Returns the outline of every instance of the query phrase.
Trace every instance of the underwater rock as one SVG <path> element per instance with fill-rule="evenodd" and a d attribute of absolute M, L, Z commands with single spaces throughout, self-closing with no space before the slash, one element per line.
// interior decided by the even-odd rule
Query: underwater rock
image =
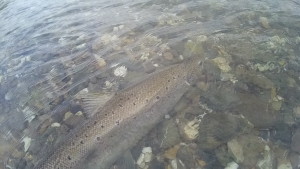
<path fill-rule="evenodd" d="M 271 129 L 269 134 L 268 134 L 270 137 L 272 141 L 276 142 L 280 142 L 282 144 L 286 145 L 290 145 L 291 143 L 292 134 L 291 127 L 287 124 L 283 123 L 279 123 L 277 124 Z"/>
<path fill-rule="evenodd" d="M 284 159 L 280 159 L 279 161 L 278 159 L 277 169 L 293 169 L 293 167 L 290 161 L 286 159 L 282 160 Z"/>
<path fill-rule="evenodd" d="M 103 46 L 101 37 L 99 37 L 95 39 L 92 45 L 92 49 L 95 53 L 96 52 L 102 48 Z"/>
<path fill-rule="evenodd" d="M 291 152 L 288 157 L 288 158 L 290 161 L 293 169 L 299 169 L 300 165 L 300 154 L 292 152 Z"/>
<path fill-rule="evenodd" d="M 223 83 L 220 87 L 215 85 L 216 86 L 211 85 L 210 89 L 207 92 L 203 93 L 201 98 L 199 99 L 204 102 L 209 106 L 214 108 L 214 110 L 218 111 L 222 111 L 227 110 L 238 105 L 240 103 L 240 99 L 236 92 L 231 83 L 227 82 L 229 83 Z"/>
<path fill-rule="evenodd" d="M 120 77 L 125 77 L 127 74 L 127 68 L 124 66 L 121 66 L 117 67 L 114 71 L 114 75 Z"/>
<path fill-rule="evenodd" d="M 300 106 L 298 106 L 293 109 L 293 113 L 296 118 L 300 118 Z"/>
<path fill-rule="evenodd" d="M 161 124 L 161 127 L 159 127 L 158 132 L 158 141 L 160 144 L 160 148 L 165 149 L 175 145 L 181 142 L 180 137 L 178 129 L 174 120 L 172 119 L 169 120 L 167 120 Z"/>
<path fill-rule="evenodd" d="M 95 54 L 94 56 L 97 62 L 99 67 L 101 68 L 105 66 L 106 66 L 106 61 L 100 56 Z"/>
<path fill-rule="evenodd" d="M 197 144 L 198 142 L 200 148 L 208 149 L 212 149 L 215 148 L 223 143 L 227 142 L 235 136 L 251 131 L 252 127 L 253 127 L 251 123 L 246 119 L 242 116 L 238 115 L 234 115 L 229 113 L 208 113 L 202 120 L 199 126 L 199 133 L 197 139 Z"/>
<path fill-rule="evenodd" d="M 280 114 L 279 112 L 274 110 L 269 104 L 268 100 L 252 94 L 249 94 L 239 93 L 240 102 L 242 102 L 240 104 L 232 108 L 232 111 L 236 113 L 244 115 L 246 119 L 248 119 L 255 127 L 260 128 L 268 128 L 275 125 L 275 124 L 280 118 Z"/>
<path fill-rule="evenodd" d="M 233 139 L 227 143 L 228 147 L 228 151 L 229 151 L 233 159 L 240 164 L 242 168 L 251 168 L 251 167 L 256 165 L 257 163 L 261 158 L 261 154 L 265 154 L 265 147 L 266 143 L 263 142 L 259 137 L 255 135 L 250 134 L 248 135 L 242 135 L 237 137 Z"/>
<path fill-rule="evenodd" d="M 268 145 L 265 145 L 263 156 L 263 159 L 259 160 L 257 164 L 257 167 L 260 169 L 271 169 L 276 168 L 276 161 L 274 155 L 274 153 L 273 153 Z"/>
<path fill-rule="evenodd" d="M 177 144 L 179 145 L 176 145 L 168 149 L 164 152 L 163 157 L 170 160 L 176 159 L 177 153 L 179 149 L 181 146 L 182 145 Z"/>
<path fill-rule="evenodd" d="M 239 165 L 233 161 L 233 162 L 228 163 L 225 168 L 226 169 L 238 169 L 239 167 Z"/>
<path fill-rule="evenodd" d="M 264 17 L 260 17 L 259 20 L 260 23 L 263 28 L 269 29 L 270 27 L 269 23 L 268 18 Z"/>
<path fill-rule="evenodd" d="M 78 124 L 82 123 L 85 119 L 86 118 L 82 115 L 72 115 L 64 121 L 65 124 L 71 128 L 73 128 L 77 126 L 78 126 Z"/>
<path fill-rule="evenodd" d="M 147 169 L 149 168 L 149 164 L 151 161 L 153 157 L 151 156 L 153 156 L 152 152 L 152 148 L 150 147 L 144 147 L 142 150 L 142 152 L 137 160 L 136 164 L 140 167 L 139 168 L 143 169 Z"/>
<path fill-rule="evenodd" d="M 300 153 L 300 128 L 298 128 L 295 132 L 292 138 L 291 149 L 291 150 L 296 152 L 299 153 Z"/>
<path fill-rule="evenodd" d="M 181 161 L 184 167 L 185 166 L 187 169 L 196 168 L 197 164 L 195 157 L 196 157 L 196 149 L 194 149 L 191 147 L 187 145 L 182 145 L 179 149 L 177 153 L 177 159 Z"/>
<path fill-rule="evenodd" d="M 229 65 L 229 61 L 227 60 L 223 57 L 218 57 L 211 60 L 219 67 L 222 72 L 227 72 L 231 71 L 231 67 Z"/>
<path fill-rule="evenodd" d="M 165 52 L 163 55 L 166 60 L 173 60 L 174 58 L 173 54 L 170 52 Z"/>
<path fill-rule="evenodd" d="M 222 166 L 226 166 L 230 163 L 231 163 L 233 159 L 232 158 L 230 154 L 228 152 L 228 148 L 226 144 L 224 144 L 220 145 L 220 146 L 216 148 L 214 152 L 219 162 Z"/>
<path fill-rule="evenodd" d="M 27 151 L 29 148 L 31 144 L 32 139 L 31 138 L 26 136 L 26 138 L 25 136 L 22 140 L 22 143 L 24 143 L 24 152 L 28 152 Z"/>
<path fill-rule="evenodd" d="M 69 110 L 68 112 L 66 112 L 64 116 L 63 121 L 65 121 L 72 116 L 73 116 L 73 112 L 72 114 Z"/>

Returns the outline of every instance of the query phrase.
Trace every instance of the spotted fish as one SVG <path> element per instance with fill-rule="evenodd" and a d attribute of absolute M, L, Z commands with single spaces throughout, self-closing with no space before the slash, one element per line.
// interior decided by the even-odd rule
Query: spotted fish
<path fill-rule="evenodd" d="M 200 58 L 189 58 L 181 63 L 173 65 L 151 75 L 147 78 L 117 93 L 101 107 L 96 110 L 94 115 L 82 125 L 70 133 L 66 138 L 61 145 L 56 148 L 47 158 L 38 163 L 35 169 L 66 169 L 89 168 L 96 168 L 107 169 L 125 152 L 132 147 L 159 122 L 163 119 L 164 115 L 170 111 L 186 91 L 189 89 L 190 85 L 196 81 L 201 73 Z M 90 159 L 89 164 L 83 164 Z"/>

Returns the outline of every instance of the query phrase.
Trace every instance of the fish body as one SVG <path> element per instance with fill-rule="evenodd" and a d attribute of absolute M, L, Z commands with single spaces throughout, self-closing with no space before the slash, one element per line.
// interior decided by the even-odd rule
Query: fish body
<path fill-rule="evenodd" d="M 198 63 L 201 59 L 197 58 L 192 58 L 181 63 L 173 65 L 152 75 L 148 78 L 132 86 L 117 93 L 102 107 L 98 109 L 92 118 L 91 118 L 81 126 L 75 129 L 68 135 L 66 139 L 56 150 L 51 153 L 49 157 L 38 164 L 34 169 L 64 169 L 87 168 L 96 168 L 107 169 L 127 150 L 132 147 L 159 122 L 163 119 L 164 115 L 169 112 L 188 89 L 190 84 L 194 82 L 199 77 L 200 67 Z M 84 161 L 91 159 L 88 164 L 84 164 Z"/>

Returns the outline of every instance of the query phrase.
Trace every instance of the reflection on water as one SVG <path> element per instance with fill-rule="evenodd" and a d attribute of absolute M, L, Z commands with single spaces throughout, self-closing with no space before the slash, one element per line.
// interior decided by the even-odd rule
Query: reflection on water
<path fill-rule="evenodd" d="M 40 1 L 0 0 L 1 25 L 0 30 L 0 126 L 1 130 L 0 149 L 0 161 L 8 168 L 31 168 L 58 145 L 66 133 L 88 118 L 80 97 L 85 92 L 115 92 L 130 86 L 147 74 L 192 56 L 206 57 L 209 62 L 205 67 L 208 76 L 200 81 L 186 93 L 167 118 L 140 141 L 131 151 L 129 159 L 134 160 L 139 168 L 238 168 L 297 168 L 300 164 L 300 130 L 299 126 L 300 112 L 300 46 L 300 3 L 296 0 L 265 0 L 261 1 L 241 0 L 204 0 L 200 1 L 178 0 L 132 1 L 128 0 L 116 1 L 94 0 Z"/>

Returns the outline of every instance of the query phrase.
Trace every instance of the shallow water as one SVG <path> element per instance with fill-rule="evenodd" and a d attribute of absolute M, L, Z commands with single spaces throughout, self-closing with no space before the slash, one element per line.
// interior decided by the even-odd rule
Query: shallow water
<path fill-rule="evenodd" d="M 204 0 L 200 1 L 178 0 L 98 1 L 94 0 L 40 1 L 0 0 L 0 106 L 1 110 L 0 119 L 1 134 L 0 159 L 6 168 L 29 168 L 57 144 L 63 135 L 87 118 L 78 94 L 85 91 L 94 92 L 100 91 L 115 92 L 129 86 L 135 81 L 150 73 L 189 57 L 202 55 L 212 62 L 207 67 L 208 77 L 191 89 L 174 109 L 170 119 L 164 121 L 138 144 L 132 151 L 134 161 L 138 161 L 143 147 L 152 147 L 152 161 L 143 163 L 151 168 L 175 168 L 175 162 L 178 168 L 224 168 L 231 165 L 237 165 L 241 168 L 279 168 L 284 165 L 296 168 L 300 163 L 300 131 L 299 127 L 300 111 L 300 31 L 300 2 L 296 0 L 265 0 L 261 1 L 245 0 Z M 184 158 L 188 154 L 192 154 L 191 158 Z M 243 150 L 242 156 L 236 149 Z M 251 143 L 252 148 L 244 146 Z"/>

